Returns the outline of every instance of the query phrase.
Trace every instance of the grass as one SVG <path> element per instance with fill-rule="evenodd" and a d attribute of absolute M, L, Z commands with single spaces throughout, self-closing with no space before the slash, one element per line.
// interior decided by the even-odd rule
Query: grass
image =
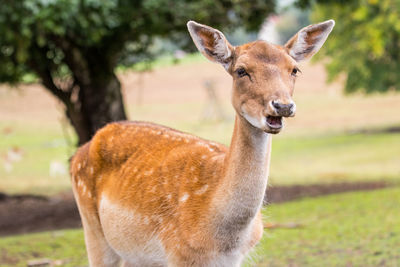
<path fill-rule="evenodd" d="M 332 133 L 321 133 L 304 135 L 282 134 L 273 137 L 272 157 L 270 177 L 270 183 L 278 185 L 339 182 L 370 181 L 383 180 L 400 182 L 400 157 L 398 151 L 400 151 L 400 133 L 387 133 L 378 131 L 373 134 L 351 134 L 346 132 Z M 216 141 L 229 145 L 233 127 L 233 118 L 224 122 L 199 122 L 191 120 L 159 120 L 156 122 L 191 133 L 207 139 Z M 135 115 L 146 120 L 147 108 L 136 109 Z M 196 109 L 195 114 L 200 114 L 201 109 L 192 104 L 187 104 L 179 106 L 181 110 L 188 109 L 190 105 L 192 109 Z M 175 118 L 178 114 L 170 114 L 169 118 Z M 173 112 L 171 107 L 165 112 Z"/>
<path fill-rule="evenodd" d="M 271 184 L 293 184 L 339 182 L 348 182 L 372 180 L 381 180 L 400 181 L 400 159 L 399 155 L 400 147 L 400 133 L 380 133 L 376 134 L 350 134 L 322 135 L 298 138 L 276 138 L 273 144 L 273 148 L 271 174 Z"/>
<path fill-rule="evenodd" d="M 400 182 L 400 158 L 398 152 L 400 148 L 400 133 L 348 134 L 330 134 L 294 137 L 290 136 L 274 136 L 270 180 L 270 184 L 279 185 L 363 181 L 367 180 L 371 181 L 382 180 Z M 12 172 L 8 172 L 0 166 L 0 191 L 11 193 L 28 193 L 52 195 L 69 189 L 70 185 L 67 169 L 69 156 L 73 153 L 74 148 L 67 145 L 60 129 L 51 126 L 45 127 L 30 127 L 30 131 L 26 132 L 26 124 L 14 123 L 12 134 L 0 138 L 0 154 L 5 154 L 11 147 L 20 147 L 23 152 L 22 160 L 14 163 Z M 166 121 L 165 124 L 189 132 L 195 133 L 205 138 L 228 144 L 232 130 L 233 122 L 209 123 L 179 120 L 179 121 Z M 57 162 L 63 165 L 66 173 L 50 176 L 50 164 Z M 7 127 L 7 123 L 1 122 L 0 129 Z"/>
<path fill-rule="evenodd" d="M 82 230 L 62 230 L 64 231 L 59 231 L 39 233 L 22 236 L 8 237 L 0 239 L 0 267 L 11 266 L 27 266 L 28 261 L 36 259 L 45 259 L 62 260 L 62 266 L 78 267 L 79 266 L 87 266 L 86 252 L 84 242 Z"/>
<path fill-rule="evenodd" d="M 293 222 L 300 223 L 304 227 L 292 229 L 281 229 L 267 230 L 253 257 L 258 261 L 257 266 L 363 266 L 400 266 L 400 214 L 398 210 L 400 206 L 400 188 L 392 188 L 370 192 L 360 192 L 332 195 L 324 197 L 277 205 L 272 205 L 264 211 L 270 221 L 281 223 Z"/>
<path fill-rule="evenodd" d="M 295 99 L 299 109 L 295 119 L 291 119 L 283 133 L 273 137 L 272 162 L 269 185 L 279 185 L 383 180 L 400 183 L 400 133 L 387 133 L 378 130 L 390 126 L 398 125 L 398 108 L 399 94 L 376 95 L 365 97 L 358 95 L 344 97 L 333 87 L 326 88 L 325 84 L 318 80 L 324 73 L 316 68 L 307 67 L 310 71 L 304 71 L 304 75 L 297 85 Z M 400 266 L 400 212 L 400 188 L 368 192 L 341 194 L 270 206 L 264 212 L 269 223 L 299 223 L 304 227 L 291 229 L 280 228 L 267 230 L 261 243 L 254 252 L 250 266 Z M 29 193 L 51 195 L 71 189 L 68 174 L 49 175 L 51 163 L 62 164 L 67 171 L 68 159 L 75 149 L 66 142 L 62 130 L 55 119 L 57 111 L 44 93 L 33 85 L 23 89 L 18 97 L 0 90 L 0 100 L 4 113 L 0 113 L 0 192 L 13 193 Z M 132 77 L 130 70 L 143 71 L 147 66 L 142 63 L 129 68 L 118 68 L 122 83 L 127 82 L 125 96 L 127 112 L 134 119 L 151 121 L 229 145 L 233 127 L 233 115 L 225 122 L 204 121 L 200 119 L 207 102 L 201 93 L 203 80 L 214 79 L 225 111 L 233 114 L 229 99 L 230 81 L 225 80 L 226 73 L 221 74 L 211 65 L 207 65 L 199 54 L 186 56 L 181 62 L 186 66 L 163 68 L 171 65 L 172 57 L 159 58 L 153 65 L 152 75 L 143 75 L 145 100 L 141 105 L 135 104 L 137 84 L 132 82 L 136 76 Z M 59 231 L 0 238 L 0 266 L 26 266 L 27 260 L 42 258 L 60 259 L 63 266 L 87 266 L 82 230 L 65 230 Z M 22 150 L 22 159 L 13 163 L 13 169 L 7 172 L 4 165 L 8 151 L 15 146 Z M 361 129 L 379 129 L 372 134 L 351 133 Z M 172 84 L 152 83 L 153 80 L 166 81 Z M 211 70 L 202 72 L 201 68 Z"/>
<path fill-rule="evenodd" d="M 287 120 L 287 127 L 281 134 L 274 136 L 270 180 L 271 185 L 301 184 L 382 180 L 400 182 L 400 133 L 388 133 L 376 131 L 372 134 L 350 134 L 359 130 L 381 129 L 398 124 L 400 94 L 391 93 L 380 95 L 343 97 L 335 87 L 326 86 L 322 77 L 326 74 L 318 67 L 305 66 L 304 74 L 297 84 L 295 98 L 298 108 L 296 118 Z M 120 78 L 124 88 L 127 113 L 130 118 L 155 122 L 209 139 L 229 145 L 233 127 L 233 111 L 230 101 L 230 90 L 231 82 L 221 67 L 208 63 L 197 53 L 181 59 L 184 66 L 171 66 L 171 57 L 160 58 L 154 64 L 154 71 L 143 77 L 143 91 L 145 95 L 142 104 L 136 103 L 137 74 L 121 69 Z M 67 174 L 50 175 L 50 164 L 63 165 L 66 171 L 68 167 L 68 159 L 76 148 L 67 145 L 56 115 L 64 116 L 63 109 L 40 88 L 34 84 L 17 90 L 10 91 L 0 87 L 0 104 L 5 112 L 0 113 L 0 191 L 8 193 L 28 193 L 52 195 L 70 189 L 69 178 Z M 207 80 L 214 80 L 217 94 L 228 117 L 225 122 L 205 121 L 202 117 L 208 102 L 202 83 Z M 13 163 L 12 171 L 7 171 L 4 165 L 7 154 L 12 147 L 17 147 L 23 150 L 22 160 Z M 5 134 L 7 128 L 13 129 L 11 133 Z"/>
<path fill-rule="evenodd" d="M 27 124 L 17 123 L 10 124 L 6 122 L 0 122 L 0 129 L 6 128 L 12 125 L 12 133 L 4 135 L 0 138 L 0 154 L 6 155 L 11 148 L 19 148 L 22 152 L 22 160 L 13 162 L 11 171 L 7 171 L 4 166 L 0 166 L 0 191 L 10 193 L 29 193 L 51 195 L 67 189 L 70 187 L 67 168 L 69 155 L 73 152 L 68 146 L 61 132 L 57 128 L 49 127 L 36 127 L 32 124 L 28 133 L 26 130 Z M 50 165 L 55 162 L 62 164 L 65 172 L 64 174 L 50 175 Z M 5 161 L 0 162 L 5 164 Z"/>
<path fill-rule="evenodd" d="M 397 210 L 400 206 L 400 188 L 391 188 L 375 191 L 346 193 L 268 206 L 264 211 L 265 221 L 278 224 L 293 223 L 300 223 L 302 227 L 290 229 L 280 228 L 266 230 L 262 240 L 253 253 L 249 262 L 248 266 L 380 266 L 400 266 L 400 214 Z M 63 261 L 63 266 L 87 266 L 82 230 L 63 230 L 58 231 L 10 237 L 0 239 L 0 266 L 26 266 L 26 262 L 31 259 L 46 258 Z"/>

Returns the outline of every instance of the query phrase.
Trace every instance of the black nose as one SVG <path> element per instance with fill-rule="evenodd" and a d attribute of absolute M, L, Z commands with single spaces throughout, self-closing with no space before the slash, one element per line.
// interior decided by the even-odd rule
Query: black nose
<path fill-rule="evenodd" d="M 284 104 L 283 104 L 278 101 L 272 101 L 272 105 L 275 109 L 278 115 L 287 117 L 293 115 L 294 109 L 294 103 Z"/>

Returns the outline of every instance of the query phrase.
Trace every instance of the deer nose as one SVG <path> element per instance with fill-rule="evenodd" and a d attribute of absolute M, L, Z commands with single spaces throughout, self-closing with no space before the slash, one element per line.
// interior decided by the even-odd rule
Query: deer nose
<path fill-rule="evenodd" d="M 296 107 L 295 103 L 292 101 L 288 104 L 283 104 L 277 100 L 273 100 L 271 103 L 276 112 L 279 116 L 290 117 L 290 116 L 294 116 Z"/>

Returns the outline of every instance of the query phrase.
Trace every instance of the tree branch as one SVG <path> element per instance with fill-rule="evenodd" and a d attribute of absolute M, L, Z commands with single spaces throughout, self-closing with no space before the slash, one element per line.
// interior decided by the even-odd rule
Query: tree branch
<path fill-rule="evenodd" d="M 90 77 L 91 77 L 87 61 L 84 55 L 84 48 L 80 47 L 66 37 L 66 36 L 62 37 L 54 35 L 50 35 L 49 37 L 51 41 L 53 41 L 57 47 L 61 48 L 61 49 L 64 54 L 65 58 L 65 62 L 70 69 L 75 79 L 80 84 L 87 85 L 91 83 Z"/>
<path fill-rule="evenodd" d="M 41 80 L 43 85 L 55 96 L 59 99 L 65 104 L 69 104 L 72 90 L 61 90 L 54 82 L 51 72 L 51 66 L 54 64 L 46 56 L 48 49 L 44 48 L 46 47 L 41 48 L 35 44 L 31 46 L 31 52 L 33 56 L 28 63 L 30 67 L 34 70 Z"/>

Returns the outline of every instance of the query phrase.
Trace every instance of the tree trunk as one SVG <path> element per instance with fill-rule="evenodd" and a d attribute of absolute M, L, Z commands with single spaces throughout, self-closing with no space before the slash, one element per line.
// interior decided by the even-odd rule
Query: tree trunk
<path fill-rule="evenodd" d="M 66 39 L 54 38 L 54 42 L 61 47 L 65 56 L 63 61 L 68 67 L 71 73 L 71 83 L 65 86 L 56 75 L 58 71 L 58 67 L 51 61 L 46 56 L 51 49 L 47 46 L 41 47 L 33 44 L 31 48 L 31 54 L 36 55 L 29 64 L 41 79 L 44 86 L 65 105 L 66 111 L 66 115 L 77 133 L 78 139 L 78 145 L 82 145 L 90 140 L 96 131 L 108 123 L 128 119 L 125 113 L 120 83 L 114 71 L 117 60 L 117 54 L 107 53 L 106 49 L 100 49 L 94 48 L 88 49 L 84 49 L 78 46 Z"/>
<path fill-rule="evenodd" d="M 66 114 L 75 130 L 78 136 L 78 145 L 81 145 L 90 140 L 96 131 L 108 123 L 115 121 L 126 120 L 127 118 L 124 107 L 120 84 L 119 80 L 114 73 L 105 74 L 101 74 L 90 78 L 90 82 L 84 84 L 77 82 L 77 84 L 73 90 L 70 103 L 66 105 Z"/>

